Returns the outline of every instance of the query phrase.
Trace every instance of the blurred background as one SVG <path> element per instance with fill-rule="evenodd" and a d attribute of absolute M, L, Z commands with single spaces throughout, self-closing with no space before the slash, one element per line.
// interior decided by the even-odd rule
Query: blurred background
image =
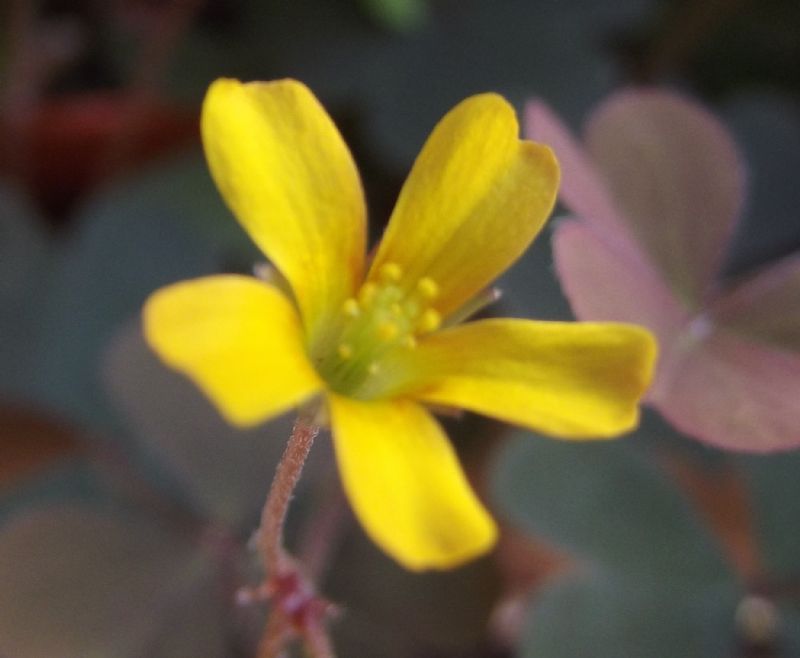
<path fill-rule="evenodd" d="M 207 84 L 220 75 L 249 79 L 299 78 L 313 88 L 341 129 L 362 171 L 375 237 L 379 234 L 415 155 L 433 124 L 458 101 L 475 92 L 500 91 L 521 110 L 528 98 L 542 98 L 576 131 L 598 101 L 626 85 L 655 85 L 680 90 L 709 107 L 735 136 L 750 170 L 747 207 L 725 271 L 734 278 L 800 249 L 800 3 L 791 0 L 223 0 L 4 0 L 0 6 L 0 657 L 250 657 L 265 610 L 234 605 L 235 589 L 258 580 L 257 562 L 248 544 L 292 419 L 240 433 L 226 426 L 191 384 L 160 366 L 139 335 L 138 314 L 146 294 L 171 281 L 219 271 L 249 272 L 261 258 L 225 209 L 205 169 L 196 123 Z M 564 444 L 514 431 L 472 416 L 445 421 L 473 481 L 503 524 L 503 537 L 493 554 L 456 572 L 410 575 L 377 551 L 361 534 L 340 492 L 327 438 L 318 439 L 290 514 L 289 542 L 342 612 L 332 626 L 340 655 L 382 658 L 800 658 L 800 454 L 791 451 L 765 458 L 726 453 L 690 440 L 649 411 L 639 431 L 612 445 Z M 572 317 L 553 273 L 547 230 L 502 282 L 504 300 L 490 312 L 553 319 Z"/>

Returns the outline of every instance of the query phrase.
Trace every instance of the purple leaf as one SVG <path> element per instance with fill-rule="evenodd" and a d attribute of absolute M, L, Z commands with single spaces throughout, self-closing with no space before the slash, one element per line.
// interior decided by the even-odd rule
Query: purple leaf
<path fill-rule="evenodd" d="M 544 103 L 535 100 L 527 103 L 525 111 L 525 131 L 526 137 L 550 146 L 557 156 L 562 172 L 559 198 L 574 214 L 589 221 L 598 227 L 621 238 L 620 234 L 627 231 L 625 222 L 621 220 L 620 215 L 609 195 L 605 181 L 592 160 L 562 122 Z"/>
<path fill-rule="evenodd" d="M 674 343 L 669 353 L 663 355 L 658 387 L 653 390 L 649 400 L 675 427 L 686 433 L 723 448 L 759 453 L 790 449 L 800 444 L 800 354 L 778 350 L 722 329 L 709 328 L 704 338 L 702 328 L 696 337 L 689 330 Z"/>
<path fill-rule="evenodd" d="M 771 344 L 776 347 L 800 352 L 800 253 L 790 256 L 746 279 L 713 303 L 711 312 L 718 320 L 733 329 Z"/>
<path fill-rule="evenodd" d="M 636 238 L 673 288 L 688 304 L 699 307 L 713 289 L 743 202 L 744 192 L 744 173 L 736 147 L 722 125 L 711 115 L 697 105 L 676 95 L 659 91 L 630 91 L 614 95 L 595 111 L 587 127 L 587 150 L 607 182 L 610 194 Z"/>

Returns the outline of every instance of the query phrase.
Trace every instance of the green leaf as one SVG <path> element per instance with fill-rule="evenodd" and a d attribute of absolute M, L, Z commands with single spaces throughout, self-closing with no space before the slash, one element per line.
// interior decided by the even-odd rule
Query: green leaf
<path fill-rule="evenodd" d="M 121 182 L 104 192 L 85 208 L 78 221 L 76 232 L 63 247 L 44 303 L 39 361 L 36 365 L 37 387 L 52 405 L 76 419 L 115 426 L 116 422 L 108 409 L 101 390 L 98 374 L 100 356 L 110 338 L 121 324 L 138 315 L 143 301 L 149 293 L 164 284 L 218 270 L 222 256 L 220 246 L 198 227 L 203 223 L 234 223 L 229 214 L 221 207 L 201 159 L 192 158 L 171 162 L 134 179 Z"/>
<path fill-rule="evenodd" d="M 796 452 L 770 456 L 758 456 L 741 457 L 741 462 L 748 478 L 753 504 L 753 512 L 761 550 L 771 577 L 779 578 L 786 577 L 794 579 L 800 576 L 800 537 L 796 530 L 800 525 L 800 453 Z"/>
<path fill-rule="evenodd" d="M 786 656 L 800 656 L 800 610 L 797 607 L 789 609 L 785 608 L 781 610 L 781 626 L 779 630 L 780 637 L 779 642 L 783 649 L 779 655 Z"/>
<path fill-rule="evenodd" d="M 680 583 L 696 585 L 713 582 L 728 575 L 720 552 L 686 500 L 654 462 L 635 452 L 632 445 L 621 442 L 568 442 L 546 439 L 520 432 L 502 453 L 496 473 L 496 497 L 502 509 L 536 536 L 547 539 L 582 560 L 616 571 L 619 575 L 643 586 L 647 583 L 675 586 Z"/>
<path fill-rule="evenodd" d="M 691 594 L 666 594 L 657 588 L 644 588 L 607 573 L 595 572 L 560 579 L 537 593 L 528 616 L 521 648 L 518 653 L 519 658 L 618 658 L 623 657 L 672 658 L 730 658 L 734 647 L 734 613 L 737 595 L 734 587 L 701 588 Z"/>
<path fill-rule="evenodd" d="M 427 0 L 360 0 L 366 11 L 387 27 L 400 32 L 404 32 L 416 29 L 422 26 L 428 20 L 428 11 Z"/>
<path fill-rule="evenodd" d="M 41 303 L 42 283 L 48 272 L 48 261 L 49 241 L 40 218 L 23 193 L 5 181 L 0 181 L 0 335 L 2 339 L 0 343 L 0 391 L 7 397 L 27 399 L 35 396 L 33 383 L 35 355 L 35 342 L 31 339 L 35 332 L 38 308 Z"/>

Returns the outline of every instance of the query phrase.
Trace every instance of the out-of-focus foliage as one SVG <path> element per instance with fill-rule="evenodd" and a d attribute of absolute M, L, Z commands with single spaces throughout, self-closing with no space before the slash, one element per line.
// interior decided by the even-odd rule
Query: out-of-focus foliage
<path fill-rule="evenodd" d="M 390 28 L 403 32 L 418 29 L 428 20 L 428 0 L 361 0 L 365 10 L 377 20 Z"/>
<path fill-rule="evenodd" d="M 503 454 L 497 470 L 496 496 L 511 516 L 533 533 L 568 551 L 575 561 L 574 569 L 545 587 L 532 601 L 522 655 L 553 658 L 581 655 L 602 657 L 620 655 L 727 657 L 742 651 L 748 640 L 734 613 L 749 592 L 756 592 L 775 605 L 778 624 L 769 640 L 777 655 L 794 657 L 797 644 L 797 601 L 791 585 L 798 566 L 797 537 L 784 529 L 800 520 L 800 513 L 792 502 L 800 495 L 795 456 L 738 459 L 717 468 L 730 469 L 745 490 L 744 508 L 734 498 L 726 497 L 728 522 L 739 517 L 741 526 L 733 536 L 724 532 L 726 519 L 715 519 L 711 525 L 697 494 L 674 479 L 676 463 L 642 452 L 631 440 L 613 445 L 581 445 L 557 443 L 520 433 Z M 755 550 L 755 565 L 748 565 L 748 549 Z M 702 486 L 715 486 L 712 478 Z M 701 497 L 714 494 L 700 490 Z"/>
<path fill-rule="evenodd" d="M 30 342 L 38 320 L 37 315 L 40 311 L 43 283 L 48 273 L 49 264 L 48 259 L 49 241 L 42 218 L 37 214 L 24 194 L 9 183 L 5 183 L 0 188 L 0 337 L 0 367 L 3 373 L 0 386 L 3 395 L 13 399 L 23 397 L 31 391 L 34 377 L 33 347 Z"/>
<path fill-rule="evenodd" d="M 505 453 L 498 467 L 497 494 L 507 510 L 530 531 L 566 549 L 578 560 L 574 573 L 549 585 L 534 600 L 528 623 L 524 656 L 564 657 L 580 655 L 603 656 L 629 655 L 707 657 L 728 655 L 733 642 L 731 628 L 736 589 L 727 582 L 731 575 L 713 539 L 693 512 L 688 500 L 676 489 L 660 466 L 646 455 L 639 454 L 627 443 L 608 445 L 581 445 L 550 442 L 529 436 L 519 436 Z"/>
<path fill-rule="evenodd" d="M 329 0 L 301 0 L 293 2 L 246 2 L 229 27 L 238 37 L 233 45 L 201 31 L 182 50 L 173 69 L 174 83 L 197 99 L 198 89 L 219 74 L 258 79 L 291 76 L 302 80 L 317 92 L 327 108 L 342 108 L 355 120 L 358 131 L 379 154 L 383 163 L 402 170 L 409 165 L 431 127 L 444 112 L 469 94 L 490 90 L 500 91 L 512 100 L 523 101 L 532 86 L 567 109 L 575 120 L 618 79 L 611 50 L 604 42 L 616 31 L 643 21 L 654 4 L 651 0 L 599 3 L 588 0 L 570 0 L 561 3 L 512 0 L 497 3 L 474 0 L 430 2 L 430 18 L 423 27 L 403 36 L 382 38 L 357 10 L 358 2 L 333 2 Z"/>
<path fill-rule="evenodd" d="M 796 185 L 790 172 L 800 168 L 800 98 L 774 93 L 738 93 L 721 108 L 721 115 L 733 133 L 742 150 L 746 169 L 749 193 L 739 229 L 735 235 L 728 265 L 729 275 L 736 276 L 800 250 L 800 223 L 797 211 L 800 206 L 800 187 Z"/>
<path fill-rule="evenodd" d="M 41 346 L 35 371 L 41 394 L 51 405 L 73 417 L 92 422 L 108 417 L 108 405 L 99 392 L 98 368 L 99 357 L 116 329 L 138 315 L 143 299 L 154 287 L 181 277 L 198 275 L 218 267 L 222 243 L 209 238 L 197 225 L 222 215 L 222 206 L 211 190 L 202 162 L 198 159 L 155 168 L 137 179 L 129 179 L 102 191 L 83 207 L 74 221 L 71 235 L 56 257 L 40 318 Z"/>

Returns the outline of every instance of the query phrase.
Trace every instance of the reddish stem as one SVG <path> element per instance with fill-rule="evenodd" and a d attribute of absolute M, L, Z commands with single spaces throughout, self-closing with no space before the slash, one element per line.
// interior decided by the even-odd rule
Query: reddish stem
<path fill-rule="evenodd" d="M 317 596 L 313 585 L 299 569 L 283 547 L 283 531 L 289 503 L 319 428 L 299 416 L 278 467 L 262 513 L 258 542 L 266 577 L 265 582 L 258 591 L 270 600 L 270 614 L 258 648 L 258 658 L 279 658 L 290 640 L 299 635 L 313 658 L 333 658 L 334 654 L 325 626 L 325 621 L 330 609 L 328 602 Z"/>
<path fill-rule="evenodd" d="M 265 627 L 259 646 L 258 651 L 257 658 L 278 658 L 282 656 L 284 648 L 290 636 L 290 631 L 288 623 L 281 615 L 276 614 L 268 617 Z"/>
<path fill-rule="evenodd" d="M 283 548 L 283 529 L 288 509 L 288 505 L 301 474 L 305 462 L 320 428 L 306 422 L 302 417 L 298 417 L 294 425 L 291 436 L 279 463 L 266 502 L 262 511 L 259 535 L 259 543 L 265 572 L 269 578 L 279 577 L 291 564 Z"/>

